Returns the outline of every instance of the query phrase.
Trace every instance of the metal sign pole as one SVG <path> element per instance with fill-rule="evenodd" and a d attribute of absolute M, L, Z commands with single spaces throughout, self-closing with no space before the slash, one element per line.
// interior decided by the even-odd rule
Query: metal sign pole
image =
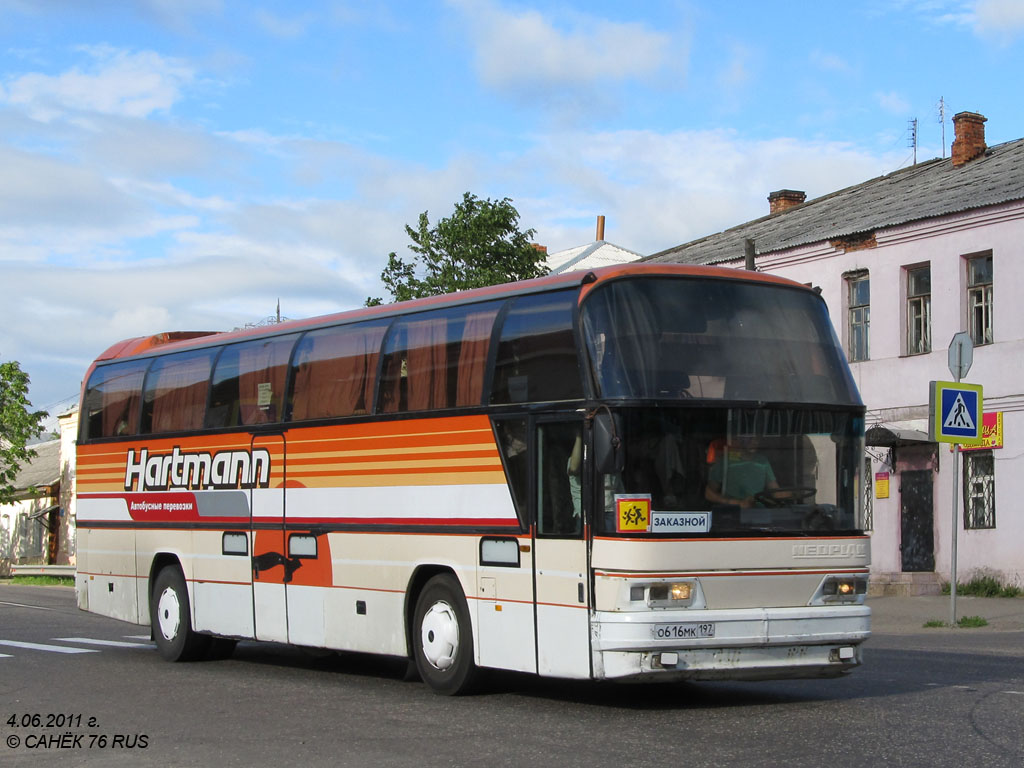
<path fill-rule="evenodd" d="M 952 526 L 951 571 L 950 592 L 951 596 L 950 611 L 950 626 L 956 626 L 957 618 L 956 600 L 957 596 L 957 555 L 958 533 L 958 497 L 960 444 L 953 443 L 953 481 Z"/>
<path fill-rule="evenodd" d="M 957 595 L 957 556 L 958 534 L 958 496 L 959 474 L 959 443 L 953 443 L 953 487 L 951 533 L 952 543 L 951 547 L 950 614 L 950 626 L 955 628 L 957 621 L 956 599 Z M 954 375 L 955 382 L 959 385 L 963 371 L 963 357 L 964 345 L 958 342 L 954 336 L 956 363 Z"/>

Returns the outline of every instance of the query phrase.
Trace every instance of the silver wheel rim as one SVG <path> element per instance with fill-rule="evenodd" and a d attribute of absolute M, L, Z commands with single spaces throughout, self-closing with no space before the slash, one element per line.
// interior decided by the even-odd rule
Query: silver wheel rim
<path fill-rule="evenodd" d="M 452 666 L 458 654 L 459 642 L 459 624 L 454 609 L 447 602 L 438 601 L 429 608 L 423 618 L 421 626 L 421 640 L 424 657 L 431 666 L 441 671 L 446 671 Z"/>
<path fill-rule="evenodd" d="M 160 632 L 166 640 L 171 641 L 177 636 L 180 622 L 180 602 L 176 590 L 168 586 L 161 594 L 158 603 L 158 620 Z"/>

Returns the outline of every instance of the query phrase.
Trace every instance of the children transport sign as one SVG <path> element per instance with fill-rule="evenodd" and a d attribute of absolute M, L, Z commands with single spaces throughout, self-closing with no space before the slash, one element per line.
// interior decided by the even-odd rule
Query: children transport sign
<path fill-rule="evenodd" d="M 929 435 L 931 440 L 966 445 L 980 445 L 983 440 L 983 387 L 979 385 L 938 381 L 931 381 L 930 385 L 929 414 Z"/>

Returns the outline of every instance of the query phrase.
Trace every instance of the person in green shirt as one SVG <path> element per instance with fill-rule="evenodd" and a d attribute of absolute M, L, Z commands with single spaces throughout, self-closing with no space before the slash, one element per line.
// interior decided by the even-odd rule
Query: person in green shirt
<path fill-rule="evenodd" d="M 716 504 L 738 506 L 745 509 L 759 505 L 755 497 L 762 492 L 778 489 L 779 487 L 770 463 L 757 449 L 756 438 L 749 436 L 739 436 L 732 445 L 724 446 L 718 450 L 709 472 L 704 498 Z"/>

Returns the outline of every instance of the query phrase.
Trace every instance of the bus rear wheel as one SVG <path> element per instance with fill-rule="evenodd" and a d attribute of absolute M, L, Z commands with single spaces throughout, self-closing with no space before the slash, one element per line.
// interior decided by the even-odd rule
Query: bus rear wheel
<path fill-rule="evenodd" d="M 472 630 L 465 598 L 458 581 L 452 575 L 442 574 L 433 577 L 427 582 L 417 601 L 413 629 L 413 642 L 415 663 L 423 681 L 436 692 L 443 695 L 457 695 L 471 692 L 479 676 L 474 660 Z"/>
<path fill-rule="evenodd" d="M 175 566 L 167 566 L 159 572 L 154 582 L 150 603 L 152 629 L 158 650 L 163 658 L 169 661 L 192 661 L 204 657 L 210 645 L 210 637 L 196 633 L 192 628 L 190 607 L 187 587 L 181 570 Z"/>

